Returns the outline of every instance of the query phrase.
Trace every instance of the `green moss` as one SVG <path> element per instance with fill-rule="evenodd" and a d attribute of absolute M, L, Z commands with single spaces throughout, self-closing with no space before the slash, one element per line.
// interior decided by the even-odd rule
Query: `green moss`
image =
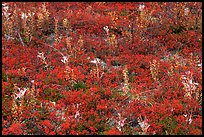
<path fill-rule="evenodd" d="M 19 78 L 13 74 L 14 75 L 10 74 L 7 74 L 2 72 L 2 80 L 5 82 L 9 82 L 8 78 L 9 80 L 10 78 L 12 82 L 15 83 Z"/>
<path fill-rule="evenodd" d="M 129 82 L 133 83 L 134 81 L 134 77 L 135 76 L 131 75 L 129 77 Z"/>
<path fill-rule="evenodd" d="M 82 90 L 87 91 L 87 88 L 85 84 L 81 82 L 77 82 L 79 83 L 75 83 L 73 86 L 74 90 L 78 90 L 77 91 L 81 89 L 84 89 Z"/>
<path fill-rule="evenodd" d="M 85 126 L 83 124 L 79 124 L 78 127 L 78 129 L 81 133 L 84 129 L 85 131 Z"/>
<path fill-rule="evenodd" d="M 47 74 L 47 75 L 44 80 L 44 85 L 47 85 L 53 82 L 54 81 L 55 81 L 51 74 Z"/>
<path fill-rule="evenodd" d="M 105 135 L 105 133 L 103 132 L 98 132 L 98 135 Z"/>
<path fill-rule="evenodd" d="M 60 99 L 64 97 L 61 93 L 57 92 L 55 97 L 51 98 L 52 103 L 53 102 L 56 102 Z"/>
<path fill-rule="evenodd" d="M 180 34 L 187 29 L 183 26 L 179 26 L 177 27 L 172 27 L 172 33 L 176 34 Z"/>
<path fill-rule="evenodd" d="M 60 91 L 50 88 L 48 88 L 43 91 L 43 92 L 45 99 L 49 100 L 53 102 L 55 102 L 64 97 L 60 92 Z M 54 95 L 53 93 L 54 91 Z"/>
<path fill-rule="evenodd" d="M 162 125 L 166 128 L 163 129 L 163 134 L 166 134 L 167 131 L 169 134 L 175 134 L 174 131 L 174 130 L 177 126 L 177 122 L 175 118 L 173 117 L 167 117 L 162 120 L 158 121 L 158 123 L 156 124 Z"/>
<path fill-rule="evenodd" d="M 115 99 L 121 96 L 123 96 L 124 92 L 121 90 L 112 90 L 112 94 L 113 93 L 110 98 L 113 99 Z"/>
<path fill-rule="evenodd" d="M 120 15 L 122 16 L 126 16 L 127 14 L 127 10 L 125 9 L 121 11 Z"/>
<path fill-rule="evenodd" d="M 48 88 L 43 91 L 43 92 L 46 97 L 49 97 L 51 95 L 52 89 L 50 88 Z"/>
<path fill-rule="evenodd" d="M 2 73 L 2 79 L 4 82 L 8 82 L 8 75 L 6 73 Z"/>

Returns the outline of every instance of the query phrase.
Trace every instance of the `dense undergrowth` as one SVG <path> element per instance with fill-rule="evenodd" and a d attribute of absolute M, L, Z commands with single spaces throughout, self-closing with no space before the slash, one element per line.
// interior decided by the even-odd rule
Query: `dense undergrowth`
<path fill-rule="evenodd" d="M 161 135 L 186 135 L 193 134 L 202 135 L 202 18 L 202 3 L 195 2 L 181 3 L 140 3 L 83 2 L 79 3 L 57 2 L 42 3 L 16 2 L 2 3 L 3 10 L 2 17 L 2 135 L 60 135 L 71 134 L 76 135 L 81 134 L 104 135 L 115 134 L 152 135 L 156 134 Z"/>

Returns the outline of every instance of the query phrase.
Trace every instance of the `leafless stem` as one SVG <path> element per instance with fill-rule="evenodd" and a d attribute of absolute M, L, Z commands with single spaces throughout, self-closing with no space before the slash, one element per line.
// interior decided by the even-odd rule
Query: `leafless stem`
<path fill-rule="evenodd" d="M 99 79 L 99 72 L 98 63 L 97 61 L 96 66 L 97 76 Z"/>
<path fill-rule="evenodd" d="M 64 54 L 51 45 L 47 44 L 45 44 L 45 45 L 50 47 L 54 49 L 56 51 L 63 56 L 64 56 Z"/>
<path fill-rule="evenodd" d="M 25 45 L 20 34 L 19 33 L 18 31 L 17 33 L 20 39 L 20 43 L 21 42 L 24 47 Z"/>
<path fill-rule="evenodd" d="M 29 42 L 31 42 L 32 38 L 32 36 L 31 34 Z"/>

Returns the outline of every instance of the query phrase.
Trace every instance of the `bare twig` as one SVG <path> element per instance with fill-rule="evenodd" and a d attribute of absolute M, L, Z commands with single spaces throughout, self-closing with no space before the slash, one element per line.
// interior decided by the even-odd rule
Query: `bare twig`
<path fill-rule="evenodd" d="M 20 41 L 24 47 L 25 45 L 19 32 L 17 32 L 18 35 L 20 39 Z"/>
<path fill-rule="evenodd" d="M 32 36 L 31 34 L 29 42 L 31 42 L 32 38 Z"/>
<path fill-rule="evenodd" d="M 52 48 L 56 51 L 63 56 L 66 56 L 64 54 L 51 45 L 45 43 L 44 45 L 48 46 Z"/>

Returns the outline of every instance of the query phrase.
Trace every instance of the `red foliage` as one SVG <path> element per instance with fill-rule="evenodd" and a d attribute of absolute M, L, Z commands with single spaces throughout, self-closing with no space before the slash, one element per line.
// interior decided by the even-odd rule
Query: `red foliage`
<path fill-rule="evenodd" d="M 159 134 L 163 135 L 172 134 L 186 135 L 191 134 L 202 135 L 202 51 L 202 9 L 202 3 L 197 2 L 167 3 L 150 2 L 146 3 L 136 2 L 63 2 L 39 2 L 6 2 L 2 4 L 3 9 L 2 18 L 2 117 L 2 135 L 65 135 L 69 134 L 74 135 L 118 135 L 122 134 L 147 135 Z"/>

